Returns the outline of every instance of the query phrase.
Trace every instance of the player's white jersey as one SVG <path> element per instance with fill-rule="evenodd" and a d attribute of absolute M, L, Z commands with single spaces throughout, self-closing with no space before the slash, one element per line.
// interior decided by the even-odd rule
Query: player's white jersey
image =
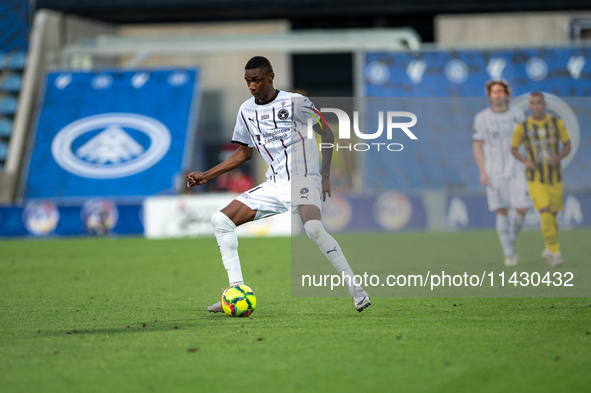
<path fill-rule="evenodd" d="M 474 122 L 474 129 L 473 140 L 483 142 L 483 150 L 485 161 L 485 169 L 488 176 L 494 179 L 506 179 L 514 176 L 523 171 L 522 165 L 512 156 L 511 149 L 511 142 L 514 131 L 517 125 L 525 121 L 525 116 L 523 111 L 519 108 L 510 105 L 506 112 L 495 112 L 490 108 L 484 109 L 476 115 Z"/>
<path fill-rule="evenodd" d="M 298 98 L 298 103 L 306 102 L 313 109 L 313 104 L 300 94 L 278 91 L 269 102 L 257 103 L 253 97 L 242 104 L 238 113 L 232 141 L 250 147 L 255 147 L 269 166 L 266 176 L 266 180 L 272 182 L 290 182 L 295 177 L 319 176 L 319 154 L 315 139 L 308 139 L 306 133 L 307 113 L 303 112 L 299 103 L 296 108 L 292 104 L 292 98 Z"/>

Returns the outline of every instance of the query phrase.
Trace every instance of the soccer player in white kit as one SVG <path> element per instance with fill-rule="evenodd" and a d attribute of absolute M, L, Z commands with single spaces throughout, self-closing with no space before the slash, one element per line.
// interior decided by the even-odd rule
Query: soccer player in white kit
<path fill-rule="evenodd" d="M 511 153 L 511 143 L 513 132 L 516 126 L 526 120 L 522 109 L 508 105 L 511 93 L 508 83 L 503 80 L 487 81 L 486 90 L 489 99 L 490 107 L 478 113 L 474 119 L 473 151 L 480 173 L 480 183 L 486 187 L 489 211 L 496 211 L 496 229 L 505 256 L 504 265 L 509 266 L 515 266 L 519 260 L 515 247 L 515 239 L 522 227 L 527 212 L 531 204 L 523 165 L 515 159 Z M 516 210 L 513 221 L 509 221 L 508 211 L 509 207 Z"/>
<path fill-rule="evenodd" d="M 308 114 L 319 114 L 311 102 L 301 95 L 277 90 L 273 86 L 274 73 L 270 62 L 265 57 L 257 56 L 249 60 L 245 67 L 245 80 L 253 97 L 243 103 L 239 110 L 232 140 L 240 146 L 228 159 L 205 172 L 192 172 L 187 177 L 187 187 L 199 186 L 251 159 L 255 147 L 269 166 L 265 182 L 242 194 L 220 211 L 212 215 L 212 223 L 224 266 L 227 271 L 230 285 L 244 284 L 238 252 L 238 243 L 235 228 L 242 224 L 292 210 L 293 214 L 299 214 L 308 237 L 315 242 L 346 282 L 356 309 L 360 312 L 371 304 L 368 294 L 354 282 L 354 275 L 336 240 L 325 230 L 321 221 L 321 199 L 325 200 L 327 193 L 330 197 L 330 164 L 333 150 L 323 149 L 321 164 L 315 139 L 308 138 L 305 132 Z M 323 143 L 334 143 L 334 134 L 325 122 L 319 132 Z M 208 307 L 209 312 L 223 312 L 221 301 Z M 298 199 L 292 201 L 292 186 Z"/>

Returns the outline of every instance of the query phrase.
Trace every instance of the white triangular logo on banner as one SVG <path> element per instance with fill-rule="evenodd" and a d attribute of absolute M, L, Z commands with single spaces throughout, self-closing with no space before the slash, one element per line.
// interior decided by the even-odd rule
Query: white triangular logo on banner
<path fill-rule="evenodd" d="M 143 146 L 136 141 L 118 125 L 113 124 L 91 139 L 79 148 L 75 152 L 78 157 L 83 158 L 90 162 L 98 164 L 104 164 L 109 162 L 114 164 L 128 160 L 139 155 L 144 152 Z"/>
<path fill-rule="evenodd" d="M 409 63 L 406 70 L 406 73 L 413 83 L 417 84 L 421 82 L 423 74 L 426 70 L 427 66 L 425 61 L 421 59 L 422 60 L 414 60 Z"/>
<path fill-rule="evenodd" d="M 493 80 L 497 80 L 501 79 L 501 77 L 502 73 L 506 66 L 506 62 L 505 59 L 501 58 L 492 58 L 488 63 L 487 67 L 487 71 L 492 79 Z"/>
<path fill-rule="evenodd" d="M 458 229 L 467 226 L 469 223 L 469 218 L 467 208 L 465 204 L 461 199 L 457 197 L 453 197 L 450 203 L 447 218 L 447 224 L 448 228 L 453 229 Z"/>
<path fill-rule="evenodd" d="M 579 79 L 582 70 L 586 62 L 586 59 L 582 56 L 571 56 L 567 64 L 567 68 L 569 72 L 574 79 Z"/>

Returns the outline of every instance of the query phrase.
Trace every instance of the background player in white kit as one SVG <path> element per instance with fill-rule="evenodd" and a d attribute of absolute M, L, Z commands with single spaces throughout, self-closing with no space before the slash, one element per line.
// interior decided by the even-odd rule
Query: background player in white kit
<path fill-rule="evenodd" d="M 370 305 L 370 298 L 362 288 L 354 284 L 352 271 L 336 240 L 326 232 L 321 221 L 321 199 L 325 200 L 327 193 L 330 197 L 330 164 L 333 150 L 323 150 L 322 165 L 320 165 L 318 149 L 315 140 L 305 138 L 306 112 L 315 112 L 313 104 L 299 94 L 284 92 L 275 89 L 273 85 L 274 73 L 270 63 L 265 57 L 257 56 L 249 60 L 245 67 L 245 80 L 253 97 L 241 104 L 232 140 L 241 146 L 225 161 L 205 172 L 192 172 L 187 177 L 187 187 L 200 185 L 239 166 L 250 159 L 255 147 L 269 165 L 266 175 L 266 182 L 242 194 L 223 209 L 212 216 L 212 223 L 224 265 L 227 271 L 230 285 L 244 284 L 238 252 L 238 242 L 235 231 L 236 227 L 245 223 L 285 212 L 293 208 L 293 213 L 299 213 L 307 235 L 316 243 L 347 283 L 356 309 L 361 311 Z M 318 131 L 324 143 L 334 143 L 334 135 L 325 122 L 325 126 Z M 221 301 L 208 307 L 210 312 L 223 312 Z M 297 188 L 298 199 L 292 201 L 292 186 Z M 303 104 L 294 109 L 292 105 L 292 98 Z"/>
<path fill-rule="evenodd" d="M 522 110 L 509 105 L 510 89 L 508 83 L 502 80 L 486 82 L 486 92 L 489 99 L 490 107 L 478 113 L 474 119 L 473 151 L 480 173 L 480 181 L 482 185 L 486 186 L 489 211 L 496 211 L 496 229 L 505 256 L 504 265 L 513 266 L 517 264 L 518 256 L 515 247 L 515 239 L 522 227 L 527 212 L 531 204 L 523 165 L 516 160 L 511 153 L 511 143 L 513 132 L 516 126 L 526 120 Z M 516 209 L 516 213 L 513 218 L 513 222 L 509 222 L 508 208 Z"/>

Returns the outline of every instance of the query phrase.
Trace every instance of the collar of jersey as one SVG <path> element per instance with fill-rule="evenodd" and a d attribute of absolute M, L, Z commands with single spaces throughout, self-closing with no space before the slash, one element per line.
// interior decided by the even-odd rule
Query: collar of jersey
<path fill-rule="evenodd" d="M 499 112 L 493 110 L 492 107 L 489 107 L 489 108 L 492 113 L 496 115 L 496 114 L 501 115 L 505 114 L 509 112 L 510 108 L 508 106 L 507 109 L 505 111 Z"/>
<path fill-rule="evenodd" d="M 268 101 L 260 102 L 255 99 L 255 104 L 260 105 L 266 105 L 274 101 L 277 97 L 280 92 L 280 90 L 276 89 L 275 95 L 269 100 Z"/>
<path fill-rule="evenodd" d="M 551 116 L 552 115 L 546 114 L 546 118 L 538 121 L 533 119 L 531 116 L 529 118 L 532 124 L 534 124 L 538 126 L 544 126 L 550 120 Z"/>

